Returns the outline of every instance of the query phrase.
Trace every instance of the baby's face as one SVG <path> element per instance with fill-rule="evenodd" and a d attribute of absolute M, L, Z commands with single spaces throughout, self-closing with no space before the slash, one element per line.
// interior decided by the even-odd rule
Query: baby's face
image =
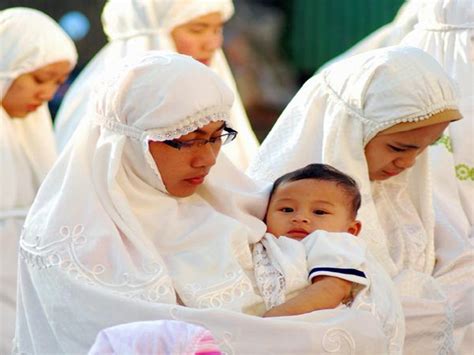
<path fill-rule="evenodd" d="M 272 197 L 269 204 L 266 217 L 267 231 L 276 236 L 286 236 L 298 240 L 302 239 L 315 230 L 323 230 L 331 232 L 348 232 L 354 234 L 359 232 L 352 229 L 358 222 L 353 219 L 351 212 L 351 200 L 347 193 L 333 182 L 313 179 L 304 179 L 301 180 L 284 183 L 277 188 Z"/>

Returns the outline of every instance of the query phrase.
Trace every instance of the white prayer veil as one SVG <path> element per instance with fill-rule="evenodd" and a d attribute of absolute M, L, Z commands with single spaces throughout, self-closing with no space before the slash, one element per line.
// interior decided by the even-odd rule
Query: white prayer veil
<path fill-rule="evenodd" d="M 430 155 L 432 164 L 435 208 L 438 219 L 443 223 L 438 223 L 436 236 L 447 249 L 453 249 L 453 243 L 443 242 L 445 234 L 457 233 L 462 237 L 474 237 L 474 205 L 473 201 L 474 191 L 474 42 L 474 3 L 470 0 L 437 0 L 425 2 L 419 13 L 419 23 L 414 30 L 404 39 L 403 43 L 420 48 L 430 54 L 441 64 L 451 77 L 458 82 L 460 89 L 460 110 L 465 118 L 461 121 L 448 127 L 439 145 L 432 147 Z"/>
<path fill-rule="evenodd" d="M 368 311 L 331 311 L 290 319 L 265 319 L 243 314 L 261 299 L 254 287 L 250 244 L 259 240 L 266 230 L 262 220 L 266 205 L 266 195 L 259 194 L 260 188 L 221 155 L 204 183 L 194 195 L 184 198 L 171 197 L 166 191 L 148 148 L 148 140 L 161 141 L 176 138 L 214 121 L 227 121 L 233 94 L 220 78 L 205 66 L 188 57 L 173 53 L 150 52 L 107 77 L 98 87 L 86 121 L 81 126 L 42 186 L 26 222 L 21 245 L 18 327 L 16 336 L 18 352 L 59 353 L 82 353 L 88 350 L 100 330 L 117 324 L 158 319 L 176 319 L 201 324 L 210 330 L 226 352 L 247 353 L 284 352 L 332 349 L 347 351 L 355 349 L 374 353 L 386 351 L 387 343 L 378 321 Z M 367 327 L 363 332 L 357 328 L 362 319 Z M 297 340 L 297 344 L 287 344 L 287 335 Z M 180 307 L 179 302 L 191 307 Z"/>
<path fill-rule="evenodd" d="M 0 183 L 2 194 L 0 201 L 0 213 L 6 213 L 7 210 L 28 208 L 32 201 L 37 189 L 56 158 L 56 152 L 47 103 L 44 103 L 40 108 L 26 117 L 19 119 L 10 116 L 1 107 L 1 157 L 2 173 L 0 177 Z M 13 81 L 20 75 L 31 72 L 54 62 L 66 60 L 71 63 L 71 68 L 76 64 L 77 55 L 73 42 L 59 26 L 48 16 L 34 9 L 22 8 L 11 8 L 0 12 L 0 35 L 2 54 L 0 61 L 0 100 L 4 97 Z M 33 195 L 26 196 L 25 190 L 30 191 Z M 24 211 L 23 217 L 27 215 Z"/>
<path fill-rule="evenodd" d="M 420 154 L 414 167 L 397 176 L 384 181 L 370 182 L 364 147 L 378 132 L 402 122 L 428 120 L 436 113 L 449 109 L 458 109 L 457 96 L 454 83 L 435 60 L 420 49 L 398 46 L 367 52 L 336 63 L 312 78 L 306 83 L 287 107 L 262 145 L 256 158 L 249 168 L 250 175 L 259 179 L 272 181 L 278 176 L 311 163 L 319 162 L 332 165 L 356 179 L 361 190 L 362 204 L 358 217 L 363 226 L 360 236 L 365 239 L 370 249 L 393 279 L 401 296 L 407 323 L 406 352 L 429 351 L 438 352 L 442 349 L 452 350 L 452 312 L 441 283 L 431 277 L 435 264 L 434 231 L 434 217 L 431 199 L 431 185 L 427 152 Z M 468 276 L 469 262 L 463 258 L 463 267 L 457 270 L 460 278 Z M 462 307 L 467 312 L 470 300 L 466 291 Z M 427 321 L 431 324 L 430 333 L 424 328 Z M 430 314 L 422 313 L 429 308 Z"/>
<path fill-rule="evenodd" d="M 24 219 L 40 185 L 56 158 L 56 151 L 50 114 L 46 102 L 35 111 L 22 118 L 11 117 L 0 105 L 0 237 L 2 244 L 0 271 L 0 283 L 1 287 L 0 304 L 1 323 L 0 328 L 0 353 L 10 353 L 14 329 L 16 295 L 17 245 Z M 72 68 L 76 64 L 77 54 L 73 43 L 60 27 L 48 16 L 36 10 L 25 8 L 11 8 L 0 12 L 0 104 L 14 80 L 19 76 L 55 62 L 66 60 L 70 62 Z"/>
<path fill-rule="evenodd" d="M 71 86 L 63 101 L 55 121 L 55 130 L 59 149 L 62 150 L 71 138 L 86 110 L 90 91 L 97 77 L 108 67 L 124 56 L 138 54 L 148 50 L 164 50 L 177 51 L 170 33 L 174 28 L 203 15 L 215 12 L 220 12 L 225 22 L 233 15 L 234 8 L 231 0 L 213 0 L 209 1 L 195 0 L 108 0 L 102 14 L 103 28 L 110 42 L 91 60 Z M 233 126 L 239 133 L 233 145 L 225 146 L 223 150 L 234 164 L 240 168 L 245 169 L 258 148 L 258 142 L 253 132 L 238 93 L 236 85 L 222 50 L 218 49 L 212 59 L 211 68 L 219 74 L 234 92 L 235 100 L 231 112 L 230 120 Z"/>
<path fill-rule="evenodd" d="M 439 65 L 421 50 L 407 47 L 390 47 L 355 56 L 337 63 L 309 80 L 303 87 L 285 110 L 268 136 L 249 170 L 251 175 L 260 179 L 271 181 L 282 174 L 313 162 L 320 162 L 332 165 L 356 179 L 360 186 L 363 202 L 358 216 L 363 221 L 362 237 L 366 239 L 374 253 L 392 276 L 396 275 L 402 268 L 415 261 L 407 261 L 402 254 L 397 261 L 388 255 L 389 237 L 384 237 L 374 204 L 364 152 L 365 145 L 379 132 L 398 123 L 426 119 L 435 113 L 451 108 L 458 108 L 453 84 Z M 433 229 L 433 218 L 429 208 L 422 208 L 430 205 L 427 182 L 429 178 L 426 172 L 412 183 L 422 185 L 416 189 L 418 196 L 414 199 L 427 232 Z M 434 262 L 432 232 L 425 236 L 420 236 L 424 241 L 415 250 L 425 250 L 424 258 L 416 260 L 416 270 L 432 273 Z M 404 173 L 402 177 L 392 178 L 390 182 L 407 179 Z M 414 169 L 424 164 L 422 156 Z"/>

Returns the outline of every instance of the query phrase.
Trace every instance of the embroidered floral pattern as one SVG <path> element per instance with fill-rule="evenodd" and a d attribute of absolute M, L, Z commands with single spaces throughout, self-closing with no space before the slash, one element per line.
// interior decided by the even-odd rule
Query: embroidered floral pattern
<path fill-rule="evenodd" d="M 455 167 L 455 171 L 457 179 L 464 181 L 469 180 L 474 181 L 474 168 L 467 165 L 468 164 L 460 163 L 462 164 L 457 164 Z M 443 135 L 432 145 L 444 145 L 448 152 L 453 153 L 452 141 L 450 137 L 447 135 Z"/>
<path fill-rule="evenodd" d="M 224 276 L 224 281 L 220 283 L 214 284 L 210 287 L 206 287 L 200 284 L 195 283 L 186 285 L 183 294 L 180 294 L 185 305 L 198 308 L 226 308 L 226 306 L 233 303 L 238 298 L 243 298 L 250 292 L 254 290 L 249 279 L 248 279 L 240 269 L 238 272 L 231 272 L 225 275 Z"/>
<path fill-rule="evenodd" d="M 342 353 L 355 354 L 355 341 L 352 336 L 347 330 L 338 328 L 330 328 L 325 334 L 322 341 L 322 345 L 325 351 L 329 353 Z"/>
<path fill-rule="evenodd" d="M 145 265 L 135 274 L 125 272 L 117 276 L 106 276 L 110 271 L 102 264 L 87 266 L 79 256 L 79 249 L 87 245 L 89 241 L 84 233 L 84 226 L 79 224 L 72 227 L 68 226 L 62 226 L 55 241 L 45 245 L 41 245 L 41 233 L 33 228 L 28 228 L 24 231 L 20 244 L 20 256 L 30 265 L 38 269 L 44 269 L 54 267 L 58 267 L 68 274 L 72 278 L 88 284 L 105 287 L 128 298 L 135 298 L 153 302 L 161 301 L 165 296 L 173 295 L 174 291 L 171 286 L 171 281 L 161 265 L 155 262 Z"/>
<path fill-rule="evenodd" d="M 456 176 L 458 179 L 463 181 L 465 180 L 469 180 L 474 181 L 474 168 L 467 166 L 469 165 L 463 164 L 459 164 L 455 166 Z"/>
<path fill-rule="evenodd" d="M 451 153 L 453 152 L 452 143 L 452 142 L 451 138 L 447 135 L 443 135 L 433 144 L 436 145 L 444 145 L 447 150 Z"/>

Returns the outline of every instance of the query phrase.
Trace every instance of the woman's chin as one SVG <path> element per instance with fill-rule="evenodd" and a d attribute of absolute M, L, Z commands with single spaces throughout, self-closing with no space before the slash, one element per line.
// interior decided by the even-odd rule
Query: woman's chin
<path fill-rule="evenodd" d="M 25 118 L 29 114 L 35 111 L 27 111 L 19 110 L 11 111 L 5 110 L 7 113 L 11 118 L 20 119 Z"/>

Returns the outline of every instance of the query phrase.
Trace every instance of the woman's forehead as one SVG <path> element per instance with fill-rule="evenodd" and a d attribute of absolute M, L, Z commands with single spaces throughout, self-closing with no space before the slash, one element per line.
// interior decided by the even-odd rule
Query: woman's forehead
<path fill-rule="evenodd" d="M 44 75 L 55 76 L 67 75 L 70 71 L 72 66 L 72 63 L 66 60 L 62 61 L 60 61 L 49 64 L 41 67 L 37 69 L 32 72 L 34 74 Z"/>
<path fill-rule="evenodd" d="M 411 142 L 414 143 L 421 142 L 425 140 L 431 141 L 431 140 L 439 138 L 439 137 L 449 124 L 449 122 L 442 122 L 431 125 L 406 131 L 386 134 L 378 134 L 375 138 L 397 141 L 408 144 Z"/>
<path fill-rule="evenodd" d="M 192 19 L 188 22 L 182 25 L 185 26 L 191 25 L 194 26 L 198 25 L 203 26 L 222 26 L 224 21 L 223 22 L 223 17 L 221 13 L 219 12 L 212 12 Z"/>
<path fill-rule="evenodd" d="M 179 138 L 185 138 L 189 135 L 207 135 L 212 134 L 223 129 L 225 126 L 225 122 L 223 121 L 216 121 L 208 124 L 191 132 L 188 134 L 181 137 Z"/>

